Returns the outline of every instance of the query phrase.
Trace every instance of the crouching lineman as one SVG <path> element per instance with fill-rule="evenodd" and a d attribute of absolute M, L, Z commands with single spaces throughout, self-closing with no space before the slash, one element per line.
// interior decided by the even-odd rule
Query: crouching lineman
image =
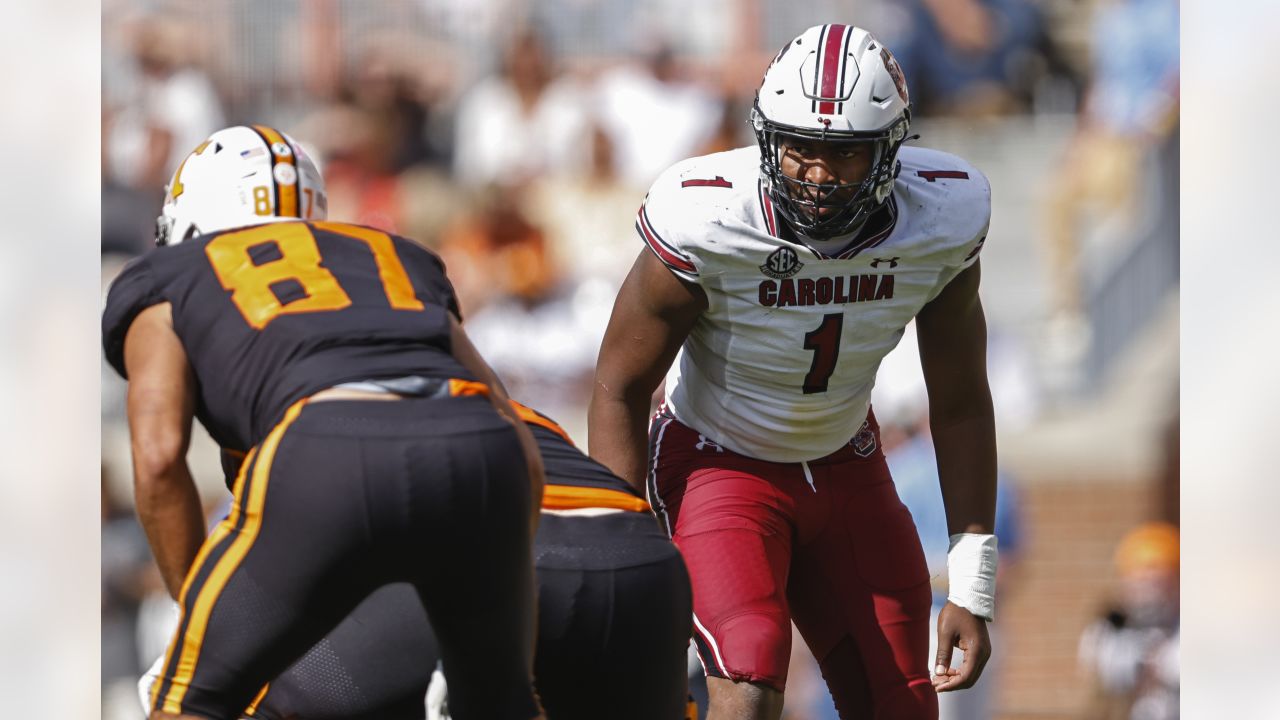
<path fill-rule="evenodd" d="M 513 401 L 514 408 L 528 424 L 541 450 L 548 478 L 534 548 L 538 588 L 538 615 L 535 686 L 548 716 L 560 720 L 680 720 L 693 711 L 687 704 L 686 650 L 692 629 L 692 594 L 682 558 L 651 515 L 646 501 L 633 488 L 578 450 L 557 423 Z M 247 710 L 248 716 L 265 720 L 420 720 L 440 645 L 411 585 L 397 584 L 380 588 L 318 644 L 269 685 L 262 700 Z M 139 685 L 145 694 L 155 679 L 150 674 Z"/>
<path fill-rule="evenodd" d="M 783 47 L 766 70 L 751 114 L 757 145 L 681 161 L 657 178 L 640 209 L 636 227 L 646 244 L 619 292 L 597 363 L 588 427 L 591 455 L 637 486 L 645 482 L 686 561 L 694 590 L 696 647 L 708 676 L 709 718 L 775 720 L 781 716 L 794 623 L 817 660 L 842 718 L 932 720 L 938 716 L 937 693 L 965 689 L 977 681 L 991 650 L 986 622 L 994 618 L 996 447 L 992 402 L 986 374 L 986 326 L 979 294 L 981 253 L 990 220 L 990 184 L 976 168 L 952 154 L 901 145 L 909 138 L 909 91 L 893 55 L 872 35 L 851 25 L 829 24 L 810 28 Z M 898 342 L 914 317 L 949 534 L 949 601 L 939 614 L 937 657 L 929 657 L 930 588 L 928 570 L 912 518 L 895 493 L 869 403 L 880 361 Z M 665 401 L 649 425 L 650 396 L 666 373 Z M 965 649 L 963 661 L 952 668 L 954 647 Z"/>
<path fill-rule="evenodd" d="M 542 717 L 532 689 L 533 586 L 531 539 L 544 482 L 537 447 L 489 369 L 461 330 L 454 293 L 438 257 L 411 242 L 367 227 L 325 222 L 325 188 L 316 167 L 292 139 L 267 126 L 231 127 L 213 134 L 183 161 L 171 180 L 157 230 L 159 247 L 128 264 L 110 290 L 102 324 L 106 358 L 127 379 L 137 511 L 169 591 L 180 604 L 180 621 L 148 699 L 152 718 L 237 718 L 265 685 L 313 646 L 376 589 L 391 582 L 409 582 L 433 627 L 452 686 L 451 705 L 455 718 L 525 720 Z M 225 449 L 248 453 L 233 484 L 234 501 L 229 516 L 205 539 L 199 501 L 185 458 L 193 415 Z"/>

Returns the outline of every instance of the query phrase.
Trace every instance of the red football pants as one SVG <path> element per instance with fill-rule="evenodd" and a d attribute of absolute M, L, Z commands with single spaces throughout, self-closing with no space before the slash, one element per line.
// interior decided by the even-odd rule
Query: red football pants
<path fill-rule="evenodd" d="M 882 453 L 873 415 L 850 443 L 830 456 L 806 463 L 773 463 L 750 458 L 723 448 L 661 409 L 651 424 L 649 498 L 683 555 L 693 584 L 695 643 L 707 675 L 762 684 L 783 691 L 787 676 L 793 620 L 817 661 L 842 718 L 937 719 L 937 698 L 929 677 L 928 639 L 931 597 L 927 567 L 912 517 L 898 497 Z"/>

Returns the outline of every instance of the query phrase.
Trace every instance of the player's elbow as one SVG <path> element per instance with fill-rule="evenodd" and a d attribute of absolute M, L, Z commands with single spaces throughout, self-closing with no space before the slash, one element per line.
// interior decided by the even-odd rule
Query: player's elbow
<path fill-rule="evenodd" d="M 612 409 L 630 412 L 639 409 L 647 410 L 649 406 L 653 388 L 635 380 L 617 379 L 610 381 L 597 376 L 590 403 L 593 409 L 598 411 Z"/>
<path fill-rule="evenodd" d="M 154 488 L 170 481 L 179 474 L 185 463 L 186 447 L 186 438 L 179 432 L 152 432 L 133 438 L 132 447 L 132 455 L 136 489 L 143 490 Z"/>

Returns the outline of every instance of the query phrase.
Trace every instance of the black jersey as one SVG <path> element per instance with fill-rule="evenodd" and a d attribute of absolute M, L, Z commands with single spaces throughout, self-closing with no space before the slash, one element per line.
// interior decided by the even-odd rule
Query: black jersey
<path fill-rule="evenodd" d="M 544 464 L 546 479 L 542 504 L 543 509 L 572 509 L 593 507 L 614 508 L 636 511 L 649 511 L 649 506 L 641 494 L 607 468 L 578 449 L 564 430 L 553 420 L 522 404 L 512 401 L 513 407 L 529 427 L 538 445 Z"/>
<path fill-rule="evenodd" d="M 410 241 L 367 227 L 328 222 L 281 222 L 223 231 L 152 251 L 130 262 L 111 286 L 103 318 L 103 339 L 107 360 L 124 377 L 123 344 L 133 319 L 146 308 L 166 301 L 172 305 L 173 325 L 199 382 L 196 415 L 223 448 L 243 451 L 258 443 L 294 401 L 341 382 L 411 375 L 475 380 L 451 355 L 449 313 L 458 314 L 456 299 L 439 257 Z"/>

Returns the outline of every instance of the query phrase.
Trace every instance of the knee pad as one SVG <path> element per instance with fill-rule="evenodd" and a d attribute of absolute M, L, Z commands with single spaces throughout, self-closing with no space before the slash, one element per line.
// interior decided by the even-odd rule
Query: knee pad
<path fill-rule="evenodd" d="M 792 639 L 790 624 L 782 612 L 773 613 L 756 611 L 738 615 L 720 624 L 712 634 L 704 632 L 702 628 L 697 629 L 699 651 L 710 675 L 726 677 L 735 681 L 746 681 L 766 685 L 781 692 L 785 689 Z M 708 648 L 711 656 L 707 657 Z"/>

